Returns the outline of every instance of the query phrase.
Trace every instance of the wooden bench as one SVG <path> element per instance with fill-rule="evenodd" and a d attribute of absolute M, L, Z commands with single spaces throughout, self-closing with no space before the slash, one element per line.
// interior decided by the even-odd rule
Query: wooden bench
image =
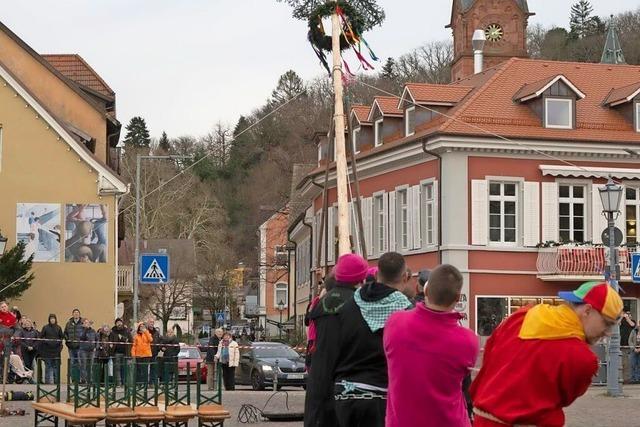
<path fill-rule="evenodd" d="M 211 403 L 213 404 L 201 405 L 198 409 L 198 418 L 199 426 L 206 426 L 220 423 L 221 424 L 227 419 L 231 418 L 231 414 L 220 404 L 215 404 Z"/>
<path fill-rule="evenodd" d="M 136 424 L 140 425 L 141 424 L 148 426 L 153 425 L 157 426 L 164 421 L 165 415 L 163 410 L 156 406 L 138 406 L 133 409 L 137 416 Z"/>
<path fill-rule="evenodd" d="M 166 407 L 164 421 L 165 425 L 178 426 L 187 426 L 189 421 L 197 416 L 198 416 L 198 412 L 193 406 L 189 405 L 172 405 Z"/>
<path fill-rule="evenodd" d="M 137 415 L 133 409 L 125 406 L 119 407 L 110 407 L 106 409 L 105 422 L 106 427 L 109 427 L 122 425 L 129 426 L 137 421 Z"/>
<path fill-rule="evenodd" d="M 97 423 L 105 418 L 105 413 L 103 409 L 94 407 L 86 408 L 79 408 L 74 410 L 74 406 L 69 404 L 60 402 L 56 403 L 35 402 L 31 404 L 36 414 L 36 420 L 38 420 L 38 413 L 46 414 L 54 418 L 57 426 L 57 419 L 63 419 L 66 426 L 87 425 L 95 426 Z"/>

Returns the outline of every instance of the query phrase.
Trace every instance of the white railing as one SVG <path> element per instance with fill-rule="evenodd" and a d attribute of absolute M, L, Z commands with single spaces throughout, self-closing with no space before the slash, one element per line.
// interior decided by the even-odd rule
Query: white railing
<path fill-rule="evenodd" d="M 133 293 L 133 265 L 118 265 L 118 283 L 117 285 L 118 293 Z"/>
<path fill-rule="evenodd" d="M 607 264 L 609 249 L 601 246 L 594 246 L 588 245 L 582 246 L 568 245 L 556 246 L 558 247 L 540 248 L 537 260 L 537 269 L 539 274 L 548 275 L 567 275 L 586 276 L 603 275 Z M 631 263 L 631 253 L 634 251 L 626 247 L 617 249 L 621 275 L 630 275 Z"/>

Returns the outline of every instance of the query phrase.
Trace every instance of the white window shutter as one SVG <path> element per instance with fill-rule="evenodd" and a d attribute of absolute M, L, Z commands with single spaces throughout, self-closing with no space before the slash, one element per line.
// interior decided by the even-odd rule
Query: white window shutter
<path fill-rule="evenodd" d="M 558 187 L 557 182 L 542 182 L 542 242 L 551 241 L 558 241 L 559 237 Z"/>
<path fill-rule="evenodd" d="M 389 227 L 389 198 L 387 193 L 382 194 L 383 204 L 383 248 L 377 248 L 378 255 L 382 255 L 384 253 L 388 251 L 389 245 L 389 238 L 390 234 Z"/>
<path fill-rule="evenodd" d="M 396 251 L 396 191 L 388 192 L 388 251 Z"/>
<path fill-rule="evenodd" d="M 327 232 L 328 240 L 328 254 L 327 259 L 330 263 L 334 261 L 335 249 L 335 207 L 331 206 L 328 212 L 328 234 Z"/>
<path fill-rule="evenodd" d="M 602 212 L 603 208 L 597 185 L 592 185 L 592 242 L 596 244 L 601 244 L 602 240 L 601 235 L 603 231 L 607 226 L 607 221 Z"/>
<path fill-rule="evenodd" d="M 621 184 L 622 190 L 622 197 L 619 208 L 620 212 L 618 216 L 615 221 L 615 226 L 621 230 L 624 237 L 625 237 L 623 241 L 627 242 L 626 241 L 626 205 L 625 203 L 626 199 L 625 195 L 626 193 L 625 187 Z M 600 215 L 604 218 L 602 214 Z"/>
<path fill-rule="evenodd" d="M 368 257 L 371 258 L 373 251 L 372 241 L 373 239 L 373 232 L 372 209 L 372 198 L 368 197 L 363 199 L 363 204 L 362 208 L 363 212 L 364 237 L 367 250 Z"/>
<path fill-rule="evenodd" d="M 472 180 L 472 193 L 471 197 L 472 203 L 472 245 L 487 245 L 488 241 L 488 189 L 486 180 Z"/>
<path fill-rule="evenodd" d="M 438 181 L 434 181 L 433 184 L 433 240 L 434 244 L 438 245 L 440 244 L 439 239 L 439 205 L 440 201 L 438 197 Z M 424 229 L 423 233 L 426 233 L 426 223 L 423 228 Z M 421 209 L 426 209 L 423 205 Z"/>
<path fill-rule="evenodd" d="M 407 246 L 406 250 L 408 251 L 412 250 L 413 246 L 413 198 L 413 192 L 411 187 L 409 187 L 404 191 L 406 191 L 407 213 Z"/>
<path fill-rule="evenodd" d="M 540 191 L 538 182 L 524 182 L 523 209 L 523 245 L 527 247 L 535 247 L 540 241 Z"/>
<path fill-rule="evenodd" d="M 421 201 L 421 185 L 410 187 L 413 194 L 413 202 L 410 208 L 412 213 L 412 224 L 413 244 L 412 249 L 420 249 L 422 245 L 422 242 L 424 231 L 422 230 L 421 223 L 422 206 Z"/>

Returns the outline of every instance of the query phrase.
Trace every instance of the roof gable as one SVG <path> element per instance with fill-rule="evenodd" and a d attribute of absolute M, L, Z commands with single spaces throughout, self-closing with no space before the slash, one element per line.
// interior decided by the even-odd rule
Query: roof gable
<path fill-rule="evenodd" d="M 372 108 L 371 106 L 361 105 L 353 105 L 351 108 L 351 113 L 352 117 L 355 117 L 359 124 L 366 124 L 364 125 L 370 124 L 368 118 Z"/>
<path fill-rule="evenodd" d="M 513 97 L 514 101 L 519 102 L 525 102 L 539 97 L 548 89 L 556 83 L 560 81 L 566 85 L 577 97 L 581 99 L 585 97 L 585 94 L 581 91 L 563 75 L 562 74 L 542 79 L 536 82 L 524 85 Z"/>
<path fill-rule="evenodd" d="M 383 116 L 383 117 L 387 116 L 392 117 L 402 117 L 403 113 L 398 107 L 398 98 L 393 96 L 378 96 L 380 97 L 375 97 L 367 121 L 372 122 L 376 108 Z"/>
<path fill-rule="evenodd" d="M 616 89 L 611 90 L 607 97 L 604 101 L 603 104 L 610 107 L 614 107 L 618 105 L 630 102 L 636 97 L 640 94 L 640 81 L 639 81 L 630 85 Z"/>
<path fill-rule="evenodd" d="M 452 106 L 458 103 L 466 97 L 474 88 L 470 86 L 460 85 L 449 85 L 420 83 L 406 83 L 403 93 L 398 104 L 398 108 L 401 108 L 407 96 L 411 98 L 412 102 L 418 104 Z"/>
<path fill-rule="evenodd" d="M 54 117 L 5 67 L 4 64 L 0 64 L 0 78 L 14 89 L 19 96 L 23 98 L 34 111 L 65 141 L 74 152 L 98 174 L 98 194 L 102 195 L 119 194 L 124 194 L 128 192 L 128 185 L 121 180 L 118 176 L 105 165 L 93 156 L 88 149 L 74 138 L 72 131 L 65 126 L 62 122 Z"/>

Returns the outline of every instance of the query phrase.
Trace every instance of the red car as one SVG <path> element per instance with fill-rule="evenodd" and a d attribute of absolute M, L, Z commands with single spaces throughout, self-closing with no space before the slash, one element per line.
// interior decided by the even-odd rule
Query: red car
<path fill-rule="evenodd" d="M 196 370 L 199 362 L 200 364 L 201 383 L 206 383 L 207 367 L 197 347 L 193 346 L 181 346 L 178 355 L 178 374 L 180 379 L 186 379 L 189 374 L 192 380 L 196 381 Z M 189 368 L 187 371 L 187 364 L 189 364 Z"/>

